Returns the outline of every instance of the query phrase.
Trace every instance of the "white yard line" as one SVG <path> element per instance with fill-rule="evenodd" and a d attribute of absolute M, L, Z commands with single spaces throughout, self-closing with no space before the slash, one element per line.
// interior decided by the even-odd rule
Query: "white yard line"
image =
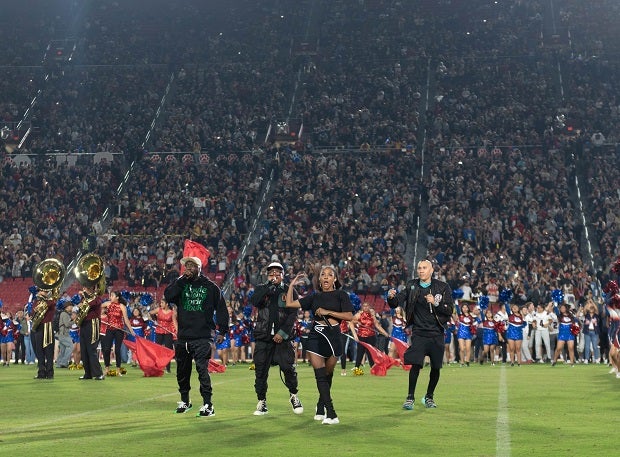
<path fill-rule="evenodd" d="M 498 407 L 496 425 L 496 457 L 510 457 L 511 453 L 511 444 L 508 409 L 508 394 L 506 380 L 506 370 L 505 365 L 502 365 L 500 369 L 498 396 Z"/>

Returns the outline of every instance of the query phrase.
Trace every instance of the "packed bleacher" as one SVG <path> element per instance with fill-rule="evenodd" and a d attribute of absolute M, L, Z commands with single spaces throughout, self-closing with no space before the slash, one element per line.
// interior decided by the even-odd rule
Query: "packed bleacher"
<path fill-rule="evenodd" d="M 612 20 L 618 13 L 612 2 L 601 2 L 594 11 L 576 2 L 562 2 L 558 25 L 571 30 L 572 42 L 551 43 L 548 7 L 529 1 L 495 4 L 469 1 L 466 8 L 454 2 L 300 2 L 293 11 L 283 11 L 281 3 L 234 1 L 208 12 L 200 3 L 159 2 L 148 12 L 137 2 L 103 2 L 90 12 L 74 4 L 56 15 L 45 14 L 42 2 L 33 1 L 43 12 L 18 23 L 37 38 L 29 39 L 15 26 L 1 32 L 18 46 L 4 50 L 2 120 L 8 123 L 26 118 L 35 127 L 19 151 L 33 158 L 30 167 L 7 162 L 2 170 L 2 237 L 5 241 L 0 263 L 0 294 L 14 282 L 26 282 L 38 260 L 55 255 L 68 262 L 81 251 L 97 250 L 113 268 L 111 280 L 121 287 L 156 289 L 176 272 L 184 238 L 198 240 L 211 250 L 211 263 L 204 271 L 221 284 L 231 278 L 230 296 L 241 302 L 261 276 L 261 267 L 276 256 L 292 273 L 322 263 L 338 264 L 348 290 L 378 298 L 389 285 L 397 286 L 413 273 L 411 263 L 428 253 L 455 289 L 467 279 L 483 295 L 491 279 L 516 290 L 524 300 L 541 284 L 547 293 L 564 286 L 582 297 L 596 280 L 605 281 L 608 266 L 618 254 L 617 188 L 617 57 L 613 52 L 613 28 L 594 27 L 596 17 Z M 302 119 L 294 133 L 303 132 L 298 141 L 283 142 L 274 133 L 277 120 Z M 78 156 L 73 167 L 42 155 L 52 150 Z M 92 165 L 92 152 L 115 152 L 113 162 Z M 269 180 L 272 184 L 255 230 L 251 229 Z M 593 144 L 592 135 L 601 132 L 607 146 Z M 594 243 L 594 262 L 589 260 L 587 243 Z M 241 258 L 236 252 L 247 242 L 248 249 Z M 123 180 L 133 158 L 139 162 Z M 584 231 L 580 202 L 586 206 Z M 97 224 L 110 208 L 101 230 Z M 51 58 L 62 43 L 64 53 Z"/>

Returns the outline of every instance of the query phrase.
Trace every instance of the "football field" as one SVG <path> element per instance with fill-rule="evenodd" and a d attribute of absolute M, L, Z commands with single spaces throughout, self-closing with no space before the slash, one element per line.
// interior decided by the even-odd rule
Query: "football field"
<path fill-rule="evenodd" d="M 0 388 L 3 393 L 4 418 L 0 433 L 0 445 L 5 456 L 188 456 L 197 455 L 230 456 L 468 456 L 608 456 L 617 454 L 616 433 L 620 424 L 618 409 L 620 383 L 605 365 L 525 365 L 520 367 L 480 365 L 465 367 L 451 365 L 444 368 L 435 395 L 438 409 L 426 409 L 419 401 L 425 393 L 429 369 L 422 370 L 416 394 L 417 401 L 413 411 L 403 410 L 401 406 L 406 396 L 408 373 L 398 367 L 392 367 L 384 378 L 370 375 L 353 376 L 349 368 L 348 376 L 340 376 L 339 366 L 334 377 L 332 395 L 341 424 L 328 426 L 313 420 L 317 393 L 312 368 L 305 364 L 298 365 L 300 396 L 305 408 L 303 415 L 294 415 L 276 366 L 270 372 L 267 416 L 252 416 L 257 401 L 253 390 L 254 374 L 247 364 L 239 364 L 220 374 L 213 374 L 215 417 L 196 417 L 200 404 L 196 374 L 192 379 L 192 410 L 185 414 L 173 414 L 179 397 L 174 374 L 158 378 L 144 378 L 140 369 L 129 367 L 124 377 L 109 377 L 102 381 L 79 381 L 82 371 L 56 370 L 55 380 L 34 380 L 35 366 L 13 365 L 0 368 Z"/>

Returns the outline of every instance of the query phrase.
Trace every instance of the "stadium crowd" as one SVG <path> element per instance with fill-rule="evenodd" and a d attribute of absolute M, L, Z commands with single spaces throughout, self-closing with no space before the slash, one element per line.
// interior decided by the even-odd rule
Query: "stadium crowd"
<path fill-rule="evenodd" d="M 198 1 L 175 8 L 174 2 L 157 2 L 160 8 L 146 13 L 137 2 L 104 3 L 90 12 L 75 4 L 56 14 L 37 14 L 0 30 L 0 35 L 16 46 L 5 49 L 0 117 L 9 126 L 24 118 L 34 127 L 18 152 L 7 143 L 1 176 L 0 229 L 4 243 L 0 261 L 2 283 L 20 281 L 26 290 L 35 265 L 44 258 L 56 257 L 68 264 L 79 252 L 96 251 L 106 260 L 110 282 L 155 293 L 175 274 L 185 238 L 202 243 L 212 254 L 204 271 L 224 285 L 235 316 L 242 312 L 254 285 L 264 281 L 265 264 L 279 260 L 291 277 L 300 270 L 311 272 L 320 264 L 338 265 L 346 290 L 372 299 L 378 311 L 383 311 L 383 293 L 410 278 L 413 262 L 427 255 L 436 261 L 436 272 L 456 290 L 467 283 L 469 300 L 487 295 L 496 312 L 502 289 L 514 291 L 514 304 L 549 303 L 558 288 L 577 316 L 591 296 L 603 313 L 601 286 L 614 277 L 608 269 L 618 255 L 618 92 L 617 31 L 596 25 L 599 18 L 617 18 L 617 8 L 608 0 L 591 9 L 576 1 L 563 2 L 554 25 L 547 6 L 527 0 L 497 4 L 420 1 L 415 8 L 405 2 L 378 1 L 300 3 L 296 10 L 279 13 L 254 2 L 241 0 L 208 13 Z M 283 138 L 276 125 L 293 118 L 303 120 Z M 113 152 L 113 160 L 92 164 L 94 152 Z M 50 152 L 76 155 L 75 165 L 59 159 Z M 30 165 L 14 162 L 15 151 L 30 157 Z M 28 40 L 19 27 L 39 35 Z M 26 303 L 4 303 L 14 311 Z"/>

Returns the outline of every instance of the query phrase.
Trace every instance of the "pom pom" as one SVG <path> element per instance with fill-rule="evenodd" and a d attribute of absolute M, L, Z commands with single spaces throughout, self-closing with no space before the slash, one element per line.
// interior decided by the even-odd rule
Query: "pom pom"
<path fill-rule="evenodd" d="M 604 293 L 610 296 L 612 296 L 619 293 L 620 291 L 620 290 L 619 286 L 617 282 L 612 280 L 607 283 L 603 289 Z"/>
<path fill-rule="evenodd" d="M 252 313 L 252 307 L 251 305 L 247 305 L 243 307 L 243 314 L 246 319 L 249 319 Z"/>
<path fill-rule="evenodd" d="M 153 302 L 153 298 L 151 294 L 147 293 L 144 293 L 140 299 L 140 304 L 144 306 L 148 306 Z"/>
<path fill-rule="evenodd" d="M 4 307 L 3 306 L 3 302 L 0 298 L 0 308 Z"/>
<path fill-rule="evenodd" d="M 488 308 L 489 302 L 489 297 L 485 295 L 481 296 L 480 296 L 478 300 L 478 305 L 480 306 L 481 310 L 485 310 Z"/>
<path fill-rule="evenodd" d="M 81 296 L 78 294 L 76 294 L 72 296 L 71 301 L 76 306 L 80 304 L 82 300 Z"/>
<path fill-rule="evenodd" d="M 611 269 L 616 275 L 620 275 L 620 257 L 618 257 L 618 258 L 614 263 L 611 268 Z"/>
<path fill-rule="evenodd" d="M 349 295 L 350 300 L 353 306 L 353 314 L 355 314 L 361 310 L 361 300 L 357 294 L 351 292 Z"/>
<path fill-rule="evenodd" d="M 570 325 L 570 331 L 573 336 L 578 336 L 580 332 L 580 327 L 578 324 L 574 323 Z"/>
<path fill-rule="evenodd" d="M 561 289 L 554 289 L 551 294 L 552 301 L 557 304 L 563 303 L 564 299 L 564 295 Z"/>
<path fill-rule="evenodd" d="M 26 306 L 25 312 L 30 315 L 32 315 L 33 303 L 32 301 L 29 301 Z"/>
<path fill-rule="evenodd" d="M 120 294 L 122 298 L 123 298 L 129 303 L 131 300 L 131 294 L 130 292 L 126 290 L 122 290 Z"/>
<path fill-rule="evenodd" d="M 57 301 L 56 305 L 56 309 L 59 311 L 63 311 L 65 307 L 65 305 L 69 300 L 63 297 L 62 297 Z"/>
<path fill-rule="evenodd" d="M 499 297 L 500 302 L 505 303 L 510 303 L 513 297 L 513 293 L 512 290 L 507 288 L 508 289 L 504 289 L 500 292 Z"/>
<path fill-rule="evenodd" d="M 495 330 L 499 333 L 504 333 L 505 331 L 505 323 L 502 321 L 497 321 L 494 326 L 495 326 Z"/>
<path fill-rule="evenodd" d="M 460 289 L 454 289 L 452 292 L 452 298 L 455 300 L 461 299 L 464 295 L 464 291 Z"/>
<path fill-rule="evenodd" d="M 29 287 L 28 290 L 31 295 L 36 295 L 38 291 L 38 287 L 34 285 L 33 285 Z"/>

